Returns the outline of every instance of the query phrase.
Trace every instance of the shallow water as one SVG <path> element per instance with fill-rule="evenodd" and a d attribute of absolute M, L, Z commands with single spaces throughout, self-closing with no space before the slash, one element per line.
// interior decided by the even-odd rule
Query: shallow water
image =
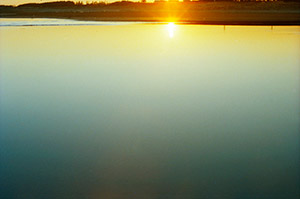
<path fill-rule="evenodd" d="M 97 26 L 106 25 L 104 26 L 113 25 L 121 25 L 138 24 L 142 22 L 114 22 L 94 21 L 83 21 L 66 19 L 46 18 L 0 18 L 0 26 L 4 27 L 9 26 L 7 27 L 14 26 L 88 26 Z M 144 21 L 143 24 L 147 24 Z"/>
<path fill-rule="evenodd" d="M 300 151 L 299 119 L 300 109 L 300 26 L 216 26 L 194 25 L 117 23 L 89 22 L 69 22 L 57 20 L 53 23 L 38 19 L 36 23 L 28 19 L 1 19 L 0 36 L 0 186 L 0 197 L 6 198 L 200 198 L 298 198 L 300 183 L 299 163 Z M 13 20 L 16 25 L 5 26 Z M 31 24 L 30 28 L 21 24 Z"/>

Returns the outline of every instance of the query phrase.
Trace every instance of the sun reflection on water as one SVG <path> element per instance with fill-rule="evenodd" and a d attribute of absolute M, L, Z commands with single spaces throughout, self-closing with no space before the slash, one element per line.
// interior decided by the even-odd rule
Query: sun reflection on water
<path fill-rule="evenodd" d="M 174 33 L 176 25 L 172 22 L 171 22 L 167 24 L 167 28 L 169 33 L 169 37 L 172 38 L 174 37 Z"/>

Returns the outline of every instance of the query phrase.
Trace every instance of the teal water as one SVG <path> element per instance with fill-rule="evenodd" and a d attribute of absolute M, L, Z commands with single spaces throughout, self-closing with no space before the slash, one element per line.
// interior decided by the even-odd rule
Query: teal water
<path fill-rule="evenodd" d="M 0 198 L 204 198 L 273 198 L 299 198 L 300 188 L 300 137 L 299 133 L 300 123 L 300 26 L 225 26 L 142 24 L 78 24 L 48 25 L 48 21 L 39 20 L 35 26 L 22 26 L 22 20 L 13 19 L 16 26 L 0 26 Z M 11 24 L 8 19 L 2 19 L 1 23 Z M 34 23 L 26 18 L 26 24 Z"/>

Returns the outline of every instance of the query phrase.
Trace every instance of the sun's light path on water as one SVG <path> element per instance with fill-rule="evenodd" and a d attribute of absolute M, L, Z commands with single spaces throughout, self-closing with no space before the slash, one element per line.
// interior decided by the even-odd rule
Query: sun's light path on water
<path fill-rule="evenodd" d="M 175 26 L 177 26 L 172 22 L 171 22 L 167 24 L 167 28 L 169 33 L 169 37 L 172 38 L 174 37 Z"/>

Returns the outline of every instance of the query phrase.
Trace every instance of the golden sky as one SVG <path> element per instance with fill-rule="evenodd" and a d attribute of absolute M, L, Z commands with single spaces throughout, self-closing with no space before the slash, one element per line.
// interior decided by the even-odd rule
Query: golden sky
<path fill-rule="evenodd" d="M 59 0 L 0 0 L 0 5 L 18 5 L 26 3 L 39 3 L 55 1 L 61 1 Z M 118 0 L 70 0 L 73 1 L 81 1 L 85 2 L 100 1 L 109 2 L 120 1 Z M 130 0 L 133 1 L 139 1 L 137 0 Z M 69 1 L 67 0 L 66 0 L 64 1 Z M 65 0 L 61 0 L 63 1 Z"/>

